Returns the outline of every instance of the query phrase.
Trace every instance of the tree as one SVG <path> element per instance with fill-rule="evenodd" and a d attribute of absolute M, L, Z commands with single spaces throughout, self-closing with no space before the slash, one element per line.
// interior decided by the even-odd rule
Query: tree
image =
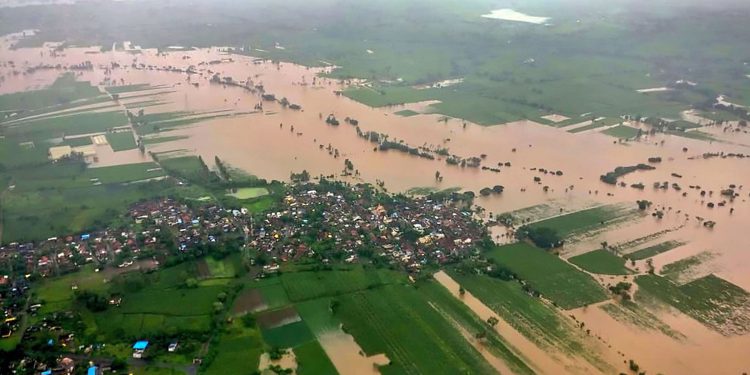
<path fill-rule="evenodd" d="M 499 323 L 499 319 L 496 317 L 493 316 L 489 318 L 488 317 L 487 322 L 490 326 L 494 327 Z"/>
<path fill-rule="evenodd" d="M 460 286 L 459 289 L 459 294 L 460 296 L 464 296 L 466 292 L 464 288 Z"/>

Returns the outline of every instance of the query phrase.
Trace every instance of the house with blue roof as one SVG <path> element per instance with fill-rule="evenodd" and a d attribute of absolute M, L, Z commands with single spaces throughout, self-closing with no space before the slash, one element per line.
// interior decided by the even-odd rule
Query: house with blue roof
<path fill-rule="evenodd" d="M 142 358 L 144 353 L 148 346 L 149 342 L 145 340 L 140 340 L 135 343 L 132 347 L 134 351 L 132 356 L 134 357 L 132 358 Z"/>

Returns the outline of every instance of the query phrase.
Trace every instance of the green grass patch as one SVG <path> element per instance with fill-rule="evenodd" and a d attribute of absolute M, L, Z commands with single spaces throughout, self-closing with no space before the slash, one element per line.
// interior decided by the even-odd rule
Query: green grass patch
<path fill-rule="evenodd" d="M 228 195 L 232 196 L 241 200 L 250 199 L 261 197 L 269 194 L 268 189 L 263 187 L 258 187 L 254 188 L 240 188 L 236 191 L 229 194 Z"/>
<path fill-rule="evenodd" d="M 620 125 L 603 131 L 600 133 L 623 139 L 630 139 L 636 137 L 640 133 L 639 129 L 624 125 Z"/>
<path fill-rule="evenodd" d="M 137 147 L 133 134 L 130 130 L 126 132 L 107 133 L 106 138 L 114 152 L 127 150 L 136 149 Z"/>
<path fill-rule="evenodd" d="M 385 353 L 391 361 L 390 365 L 381 367 L 380 371 L 384 374 L 428 374 L 491 373 L 495 371 L 484 359 L 455 329 L 447 329 L 451 325 L 414 287 L 402 285 L 389 285 L 384 287 L 339 296 L 340 306 L 335 314 L 344 324 L 344 330 L 352 335 L 368 356 Z"/>
<path fill-rule="evenodd" d="M 679 283 L 691 277 L 702 264 L 712 259 L 715 256 L 710 252 L 706 251 L 695 255 L 664 265 L 660 271 L 661 275 L 674 282 Z"/>
<path fill-rule="evenodd" d="M 543 220 L 529 225 L 531 227 L 547 227 L 556 231 L 561 237 L 565 238 L 586 233 L 590 231 L 594 231 L 609 225 L 626 220 L 635 214 L 635 210 L 625 208 L 621 206 L 613 205 L 595 207 Z"/>
<path fill-rule="evenodd" d="M 613 254 L 607 250 L 599 249 L 580 255 L 569 258 L 568 261 L 578 266 L 587 271 L 598 274 L 617 275 L 626 275 L 632 272 L 625 267 L 626 259 Z"/>
<path fill-rule="evenodd" d="M 283 348 L 292 348 L 311 342 L 315 340 L 314 336 L 304 321 L 300 321 L 269 329 L 262 329 L 262 335 L 264 340 L 269 346 Z"/>
<path fill-rule="evenodd" d="M 217 355 L 205 369 L 202 373 L 209 375 L 239 374 L 250 373 L 258 369 L 260 357 L 264 350 L 263 344 L 259 330 L 242 326 L 241 320 L 235 320 L 225 331 L 221 333 L 216 351 Z"/>
<path fill-rule="evenodd" d="M 127 118 L 123 112 L 119 111 L 111 111 L 107 112 L 86 112 L 65 116 L 26 120 L 14 123 L 4 128 L 5 136 L 28 141 L 42 141 L 55 138 L 61 138 L 65 136 L 79 135 L 104 132 L 111 128 L 125 126 L 128 122 Z"/>
<path fill-rule="evenodd" d="M 291 301 L 302 301 L 327 296 L 332 296 L 361 290 L 405 281 L 404 276 L 389 270 L 378 269 L 366 270 L 361 267 L 354 267 L 331 271 L 287 272 L 281 275 L 282 283 Z"/>
<path fill-rule="evenodd" d="M 526 243 L 519 243 L 498 247 L 487 253 L 487 256 L 512 270 L 525 280 L 536 290 L 565 309 L 571 309 L 602 301 L 608 298 L 605 292 L 593 278 L 568 264 L 557 256 Z"/>
<path fill-rule="evenodd" d="M 411 110 L 407 109 L 405 110 L 401 110 L 394 113 L 395 114 L 404 117 L 409 117 L 418 115 L 421 113 Z"/>
<path fill-rule="evenodd" d="M 143 138 L 143 143 L 146 145 L 150 145 L 170 142 L 177 141 L 190 138 L 188 137 L 190 136 L 159 136 L 155 137 L 149 137 Z"/>
<path fill-rule="evenodd" d="M 637 260 L 641 260 L 646 259 L 671 250 L 681 246 L 685 244 L 684 242 L 676 241 L 665 241 L 658 244 L 644 248 L 628 254 L 625 256 L 629 259 Z"/>
<path fill-rule="evenodd" d="M 293 350 L 298 364 L 297 373 L 301 375 L 309 374 L 314 375 L 334 375 L 338 374 L 337 370 L 320 344 L 316 341 L 311 341 L 297 347 Z"/>
<path fill-rule="evenodd" d="M 68 145 L 72 147 L 77 147 L 89 145 L 93 144 L 91 137 L 79 137 L 77 138 L 68 138 L 64 140 L 59 144 L 62 145 Z"/>

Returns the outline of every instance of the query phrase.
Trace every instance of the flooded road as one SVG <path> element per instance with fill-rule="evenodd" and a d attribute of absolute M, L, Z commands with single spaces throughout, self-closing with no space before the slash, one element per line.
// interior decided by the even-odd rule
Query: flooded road
<path fill-rule="evenodd" d="M 101 86 L 148 83 L 157 89 L 120 95 L 120 103 L 154 100 L 157 104 L 143 108 L 146 114 L 179 111 L 193 112 L 226 111 L 237 116 L 216 118 L 161 133 L 177 140 L 147 146 L 148 151 L 184 150 L 212 162 L 217 155 L 228 164 L 265 179 L 288 180 L 290 173 L 306 170 L 313 176 L 339 176 L 348 158 L 359 175 L 340 179 L 374 183 L 381 180 L 389 191 L 404 192 L 416 187 L 443 189 L 457 187 L 475 192 L 498 184 L 505 187 L 503 194 L 476 198 L 476 203 L 494 215 L 545 203 L 560 205 L 564 213 L 595 204 L 626 203 L 635 207 L 635 200 L 648 200 L 665 213 L 661 219 L 646 215 L 564 247 L 563 258 L 599 248 L 601 240 L 615 245 L 667 230 L 652 242 L 678 240 L 687 244 L 652 258 L 657 271 L 667 264 L 708 250 L 715 255 L 697 272 L 710 272 L 750 290 L 750 238 L 745 233 L 750 222 L 750 172 L 750 158 L 725 157 L 729 154 L 750 154 L 750 135 L 742 132 L 728 133 L 716 128 L 704 129 L 719 141 L 707 141 L 660 134 L 625 143 L 597 132 L 567 133 L 568 128 L 556 128 L 527 121 L 487 127 L 428 113 L 404 118 L 394 113 L 406 109 L 427 113 L 430 103 L 372 109 L 338 94 L 348 83 L 324 78 L 325 68 L 309 68 L 287 63 L 278 64 L 224 52 L 217 48 L 180 52 L 160 53 L 154 50 L 101 52 L 99 48 L 68 48 L 52 55 L 52 47 L 11 50 L 7 39 L 0 46 L 0 94 L 46 87 L 71 65 L 91 60 L 94 69 L 74 71 L 78 78 Z M 713 362 L 720 373 L 741 373 L 749 337 L 724 337 L 683 316 L 666 315 L 663 319 L 689 338 L 683 343 L 618 322 L 595 307 L 575 313 L 616 347 L 647 365 L 649 372 L 682 373 L 692 370 L 709 371 Z M 476 157 L 496 171 L 446 164 L 446 157 L 433 152 L 434 161 L 394 150 L 375 151 L 377 145 L 357 135 L 357 127 L 363 132 L 373 131 L 412 146 L 432 150 L 443 149 L 462 158 Z M 556 358 L 504 324 L 502 335 L 543 373 L 563 373 L 582 362 Z M 234 81 L 262 85 L 266 92 L 302 106 L 298 112 L 266 100 L 242 87 L 213 83 L 208 80 L 217 73 Z M 636 165 L 656 156 L 663 158 L 654 170 L 635 172 L 620 178 L 626 187 L 603 184 L 598 178 L 615 167 Z M 97 146 L 98 166 L 148 161 L 149 157 L 136 150 L 115 152 L 107 146 Z M 354 366 L 364 374 L 372 370 L 373 362 L 362 364 L 351 355 L 331 359 L 338 366 Z M 483 320 L 493 312 L 467 294 L 464 298 Z M 440 273 L 435 277 L 455 293 L 458 287 Z M 342 122 L 339 126 L 326 125 L 325 118 L 331 113 Z M 732 200 L 720 194 L 732 184 L 737 195 Z M 61 68 L 28 69 L 42 64 L 61 64 Z M 668 182 L 669 189 L 652 188 L 653 182 Z M 709 230 L 701 222 L 715 220 L 716 226 Z M 358 120 L 357 126 L 342 121 L 347 117 Z M 644 183 L 644 190 L 629 187 L 634 183 Z M 184 73 L 192 66 L 196 74 Z M 262 102 L 262 112 L 253 109 Z M 561 174 L 540 172 L 540 168 Z"/>

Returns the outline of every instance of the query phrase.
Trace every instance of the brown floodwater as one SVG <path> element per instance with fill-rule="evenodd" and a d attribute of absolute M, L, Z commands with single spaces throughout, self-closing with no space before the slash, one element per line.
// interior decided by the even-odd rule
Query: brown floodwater
<path fill-rule="evenodd" d="M 108 82 L 161 85 L 150 97 L 165 103 L 143 109 L 147 113 L 174 111 L 202 112 L 224 110 L 240 115 L 205 121 L 161 134 L 189 138 L 148 146 L 149 151 L 187 150 L 210 162 L 217 156 L 229 164 L 265 179 L 288 180 L 290 173 L 306 169 L 312 176 L 341 174 L 345 159 L 351 160 L 360 175 L 347 181 L 384 182 L 387 190 L 403 192 L 418 186 L 439 189 L 458 187 L 473 191 L 499 184 L 506 188 L 500 196 L 480 197 L 475 201 L 489 212 L 500 213 L 546 203 L 560 205 L 566 212 L 596 204 L 634 203 L 637 199 L 648 199 L 667 213 L 661 220 L 645 215 L 565 247 L 562 256 L 567 257 L 598 248 L 601 241 L 618 244 L 665 230 L 670 231 L 657 240 L 676 239 L 687 245 L 654 257 L 655 268 L 709 250 L 714 256 L 699 267 L 698 274 L 712 272 L 746 289 L 750 289 L 750 237 L 744 233 L 750 220 L 748 158 L 691 158 L 707 153 L 750 153 L 750 134 L 739 132 L 727 133 L 715 127 L 703 130 L 720 140 L 711 142 L 666 135 L 649 136 L 638 142 L 623 142 L 596 132 L 573 133 L 525 120 L 499 126 L 481 126 L 453 118 L 444 123 L 436 113 L 401 118 L 393 113 L 405 108 L 429 112 L 428 103 L 374 109 L 334 93 L 346 88 L 347 83 L 318 77 L 325 69 L 309 68 L 287 63 L 254 62 L 254 58 L 228 54 L 217 48 L 160 54 L 153 50 L 99 52 L 99 48 L 69 48 L 52 56 L 50 47 L 9 50 L 9 38 L 0 43 L 0 94 L 48 86 L 64 70 L 42 69 L 23 75 L 25 69 L 42 63 L 67 65 L 91 61 L 96 68 L 75 73 L 79 78 L 105 87 Z M 745 353 L 749 337 L 724 337 L 683 316 L 667 321 L 689 338 L 680 342 L 615 321 L 594 307 L 583 314 L 586 324 L 653 373 L 738 373 L 749 370 Z M 447 165 L 444 160 L 429 160 L 394 151 L 373 151 L 373 144 L 357 136 L 355 128 L 343 122 L 344 117 L 356 118 L 362 131 L 376 131 L 414 146 L 443 147 L 462 157 L 485 155 L 482 165 L 496 167 L 498 163 L 511 162 L 511 167 L 500 167 L 501 173 Z M 248 114 L 260 100 L 259 96 L 237 87 L 212 84 L 208 81 L 213 73 L 263 85 L 268 92 L 302 106 L 302 112 L 283 108 L 277 103 L 263 102 L 263 112 Z M 628 184 L 643 182 L 645 190 L 607 185 L 599 181 L 599 176 L 620 166 L 644 163 L 653 155 L 664 158 L 655 170 L 635 172 L 620 179 Z M 149 160 L 138 151 L 114 152 L 108 146 L 97 146 L 98 165 L 115 165 Z M 560 369 L 545 351 L 533 348 L 528 344 L 513 344 L 548 374 Z M 187 73 L 131 68 L 132 62 L 159 67 L 194 67 L 199 72 L 188 79 Z M 719 191 L 734 183 L 739 196 L 722 207 L 708 208 L 706 204 L 722 202 Z M 682 191 L 652 189 L 652 182 L 680 183 Z M 122 94 L 122 104 L 151 99 L 147 97 L 127 98 L 142 93 Z M 323 119 L 333 113 L 341 122 L 341 126 L 328 126 Z M 703 227 L 696 217 L 718 222 L 713 230 Z M 696 185 L 714 194 L 703 197 L 688 185 Z M 536 168 L 564 172 L 562 176 L 539 173 Z M 122 67 L 108 71 L 102 68 L 116 61 Z M 326 150 L 329 145 L 341 154 L 337 159 Z M 436 170 L 444 177 L 440 183 L 435 180 Z M 588 366 L 579 360 L 575 366 Z"/>
<path fill-rule="evenodd" d="M 364 375 L 369 374 L 375 375 L 379 374 L 378 366 L 388 365 L 390 361 L 385 354 L 378 354 L 367 357 L 352 336 L 339 329 L 321 334 L 317 339 L 340 374 L 360 374 Z"/>

